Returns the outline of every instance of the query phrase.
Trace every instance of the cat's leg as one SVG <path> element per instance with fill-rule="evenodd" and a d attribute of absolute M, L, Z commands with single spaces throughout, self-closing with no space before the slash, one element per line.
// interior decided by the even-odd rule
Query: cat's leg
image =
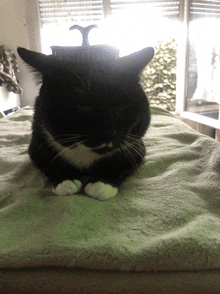
<path fill-rule="evenodd" d="M 84 189 L 85 193 L 89 196 L 95 199 L 100 200 L 107 200 L 113 198 L 118 193 L 118 188 L 127 177 L 131 176 L 134 172 L 141 164 L 143 160 L 145 153 L 145 147 L 142 141 L 138 141 L 135 146 L 133 143 L 133 148 L 128 149 L 127 154 L 125 149 L 123 153 L 120 150 L 108 157 L 104 158 L 93 165 L 90 172 L 91 172 L 90 178 L 87 182 L 87 184 Z"/>
<path fill-rule="evenodd" d="M 43 131 L 40 129 L 38 129 L 33 132 L 31 142 L 29 146 L 28 152 L 32 161 L 35 165 L 49 180 L 54 186 L 53 191 L 56 195 L 60 196 L 71 195 L 78 193 L 81 189 L 82 185 L 81 181 L 75 178 L 78 178 L 79 170 L 67 162 L 66 162 L 60 157 L 58 155 L 57 151 L 53 149 L 50 145 L 46 140 Z M 73 179 L 75 180 L 68 180 Z"/>
<path fill-rule="evenodd" d="M 89 196 L 95 199 L 103 201 L 108 200 L 112 198 L 117 194 L 118 190 L 117 188 L 112 186 L 112 185 L 104 183 L 100 181 L 93 183 L 88 183 L 85 187 L 85 193 Z"/>
<path fill-rule="evenodd" d="M 78 180 L 74 179 L 76 180 L 70 181 L 71 180 L 66 180 L 56 186 L 53 190 L 54 193 L 59 196 L 63 196 L 72 195 L 77 193 L 81 190 L 82 186 L 82 183 Z"/>

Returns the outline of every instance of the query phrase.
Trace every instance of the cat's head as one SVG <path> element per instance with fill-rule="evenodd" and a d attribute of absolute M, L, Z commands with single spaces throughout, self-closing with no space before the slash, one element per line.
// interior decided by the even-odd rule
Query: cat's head
<path fill-rule="evenodd" d="M 23 48 L 18 48 L 18 53 L 22 59 L 38 72 L 42 75 L 42 84 L 39 95 L 36 100 L 35 107 L 35 119 L 40 123 L 62 144 L 66 146 L 70 146 L 78 141 L 84 142 L 83 144 L 96 150 L 101 150 L 103 146 L 108 146 L 109 150 L 120 145 L 129 136 L 134 138 L 142 137 L 146 131 L 150 121 L 150 116 L 149 105 L 146 96 L 139 83 L 139 75 L 142 70 L 151 60 L 154 54 L 153 48 L 149 47 L 140 51 L 118 59 L 100 60 L 85 62 L 68 58 L 62 58 L 52 55 L 47 55 L 27 50 Z"/>

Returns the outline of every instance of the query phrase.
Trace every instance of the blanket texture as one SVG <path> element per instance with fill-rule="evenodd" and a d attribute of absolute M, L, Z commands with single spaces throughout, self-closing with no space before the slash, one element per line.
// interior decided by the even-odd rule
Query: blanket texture
<path fill-rule="evenodd" d="M 220 268 L 220 147 L 219 143 L 196 132 L 164 110 L 152 106 L 152 119 L 151 126 L 145 137 L 147 152 L 144 164 L 138 169 L 136 173 L 124 182 L 115 198 L 104 202 L 92 199 L 83 194 L 61 197 L 54 195 L 45 178 L 32 164 L 29 160 L 27 150 L 31 135 L 32 108 L 25 108 L 14 115 L 0 120 L 0 268 L 44 266 L 82 267 L 92 269 L 102 269 L 126 271 L 201 270 Z"/>

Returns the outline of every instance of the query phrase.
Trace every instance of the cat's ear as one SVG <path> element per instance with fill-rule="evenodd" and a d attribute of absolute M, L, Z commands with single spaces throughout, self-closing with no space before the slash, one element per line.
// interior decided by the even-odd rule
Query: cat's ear
<path fill-rule="evenodd" d="M 35 69 L 41 72 L 42 72 L 45 67 L 48 57 L 47 55 L 40 53 L 28 50 L 24 48 L 20 47 L 18 47 L 17 50 L 18 53 L 21 58 L 28 64 Z"/>
<path fill-rule="evenodd" d="M 139 51 L 123 57 L 116 60 L 116 66 L 122 71 L 131 71 L 135 73 L 135 74 L 139 74 L 143 69 L 152 59 L 154 55 L 154 50 L 152 47 L 148 47 Z"/>

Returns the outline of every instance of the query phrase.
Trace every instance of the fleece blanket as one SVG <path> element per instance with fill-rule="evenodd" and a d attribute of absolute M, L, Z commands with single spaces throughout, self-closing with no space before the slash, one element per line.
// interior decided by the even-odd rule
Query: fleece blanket
<path fill-rule="evenodd" d="M 152 119 L 151 126 L 144 139 L 147 150 L 145 161 L 135 174 L 125 181 L 121 187 L 116 197 L 104 202 L 92 199 L 83 194 L 63 197 L 55 196 L 43 175 L 33 166 L 28 157 L 27 150 L 31 134 L 32 108 L 25 108 L 13 115 L 0 121 L 0 268 L 17 268 L 39 266 L 51 266 L 74 267 L 127 271 L 144 271 L 199 270 L 220 268 L 220 144 L 214 140 L 198 133 L 164 110 L 152 106 Z"/>

